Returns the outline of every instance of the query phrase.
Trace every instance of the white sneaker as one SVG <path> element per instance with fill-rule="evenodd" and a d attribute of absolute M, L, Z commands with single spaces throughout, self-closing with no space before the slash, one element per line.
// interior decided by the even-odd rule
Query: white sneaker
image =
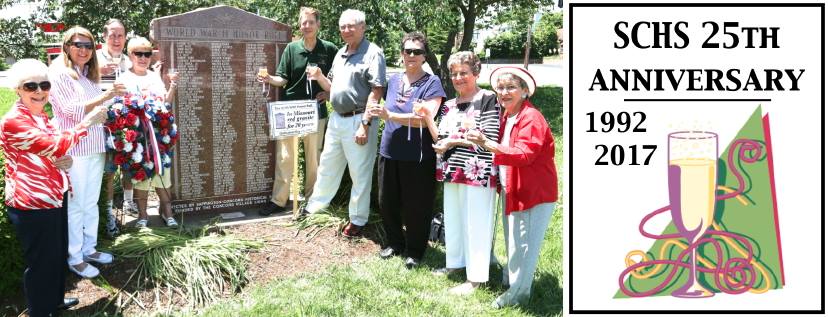
<path fill-rule="evenodd" d="M 115 257 L 110 254 L 102 252 L 97 252 L 92 254 L 83 256 L 84 261 L 89 262 L 96 262 L 102 264 L 109 264 L 113 262 L 114 258 Z"/>
<path fill-rule="evenodd" d="M 95 277 L 99 275 L 100 271 L 96 268 L 90 264 L 83 262 L 82 263 L 75 265 L 69 265 L 69 269 L 73 272 L 84 278 L 90 279 Z M 75 266 L 79 266 L 85 264 L 86 264 L 85 268 L 82 271 L 75 267 Z"/>
<path fill-rule="evenodd" d="M 110 207 L 108 207 L 106 230 L 107 236 L 111 237 L 110 238 L 114 237 L 119 234 L 119 230 L 114 216 Z"/>
<path fill-rule="evenodd" d="M 124 200 L 123 202 L 122 209 L 123 211 L 128 213 L 129 214 L 134 215 L 138 214 L 138 208 L 136 203 L 132 200 Z"/>

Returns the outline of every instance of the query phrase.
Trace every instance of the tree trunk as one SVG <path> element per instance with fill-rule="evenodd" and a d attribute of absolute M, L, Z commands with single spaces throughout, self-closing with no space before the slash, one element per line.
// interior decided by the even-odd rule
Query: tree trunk
<path fill-rule="evenodd" d="M 468 10 L 463 11 L 463 36 L 460 44 L 459 51 L 466 51 L 470 50 L 471 43 L 473 38 L 476 17 L 476 13 L 475 0 L 469 0 L 469 5 Z"/>
<path fill-rule="evenodd" d="M 454 30 L 449 31 L 446 42 L 442 48 L 442 55 L 440 61 L 439 67 L 434 67 L 429 60 L 429 64 L 435 71 L 439 69 L 439 75 L 448 99 L 454 98 L 455 90 L 451 82 L 450 73 L 447 63 L 452 51 L 458 31 L 455 26 Z M 436 57 L 434 59 L 436 63 Z"/>

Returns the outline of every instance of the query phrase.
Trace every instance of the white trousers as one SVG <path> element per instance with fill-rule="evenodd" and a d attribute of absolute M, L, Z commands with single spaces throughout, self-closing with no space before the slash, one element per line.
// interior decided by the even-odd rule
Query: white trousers
<path fill-rule="evenodd" d="M 99 217 L 98 200 L 100 195 L 105 156 L 104 152 L 85 156 L 73 156 L 73 162 L 68 174 L 72 191 L 68 200 L 68 265 L 79 265 L 83 260 L 82 256 L 93 254 L 96 250 Z"/>
<path fill-rule="evenodd" d="M 467 280 L 473 282 L 488 282 L 493 237 L 496 190 L 492 188 L 452 183 L 444 183 L 444 210 L 446 257 L 446 268 L 466 268 Z"/>
<path fill-rule="evenodd" d="M 510 287 L 499 299 L 502 303 L 515 304 L 529 300 L 534 276 L 537 266 L 540 251 L 549 222 L 557 203 L 544 203 L 535 206 L 525 211 L 513 212 L 507 216 L 503 217 L 504 236 L 506 241 L 506 251 L 508 258 L 508 263 L 504 269 L 508 271 L 509 283 Z M 505 211 L 505 197 L 503 201 Z"/>
<path fill-rule="evenodd" d="M 361 123 L 362 114 L 349 117 L 343 117 L 334 111 L 329 117 L 315 185 L 306 207 L 309 212 L 314 213 L 328 206 L 338 190 L 346 165 L 348 168 L 352 183 L 349 207 L 349 215 L 351 223 L 362 226 L 368 222 L 370 203 L 370 194 L 374 167 L 377 151 L 377 138 L 378 122 L 374 121 L 367 132 L 368 140 L 366 144 L 360 145 L 355 142 L 354 136 Z"/>

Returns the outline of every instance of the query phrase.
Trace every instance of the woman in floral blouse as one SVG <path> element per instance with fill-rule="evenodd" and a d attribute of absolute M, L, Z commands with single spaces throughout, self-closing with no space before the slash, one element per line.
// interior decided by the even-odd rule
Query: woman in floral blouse
<path fill-rule="evenodd" d="M 69 185 L 66 171 L 74 162 L 67 152 L 78 144 L 81 139 L 87 136 L 88 128 L 102 122 L 106 118 L 104 107 L 97 107 L 89 111 L 78 124 L 61 131 L 51 124 L 43 109 L 48 100 L 52 84 L 48 78 L 48 68 L 41 62 L 31 59 L 24 59 L 17 62 L 10 70 L 12 84 L 19 98 L 0 122 L 0 142 L 5 158 L 5 202 L 9 219 L 14 226 L 23 251 L 26 268 L 24 272 L 24 290 L 29 316 L 51 316 L 59 309 L 77 304 L 78 300 L 74 298 L 64 299 L 65 283 L 65 272 L 64 264 L 68 241 L 67 220 L 67 200 Z"/>
<path fill-rule="evenodd" d="M 437 180 L 445 182 L 443 196 L 444 200 L 446 252 L 446 267 L 435 271 L 436 274 L 446 274 L 462 268 L 466 269 L 466 282 L 449 290 L 452 294 L 463 295 L 471 294 L 479 285 L 488 281 L 493 232 L 493 220 L 494 216 L 497 179 L 496 171 L 493 167 L 493 153 L 464 139 L 464 134 L 469 130 L 477 130 L 491 139 L 498 139 L 500 110 L 493 92 L 479 88 L 476 83 L 480 70 L 480 60 L 471 52 L 464 51 L 453 54 L 448 61 L 452 83 L 458 94 L 457 98 L 447 101 L 443 108 L 439 127 L 435 127 L 433 120 L 427 119 L 430 132 L 440 138 L 433 147 L 438 154 L 437 167 Z"/>

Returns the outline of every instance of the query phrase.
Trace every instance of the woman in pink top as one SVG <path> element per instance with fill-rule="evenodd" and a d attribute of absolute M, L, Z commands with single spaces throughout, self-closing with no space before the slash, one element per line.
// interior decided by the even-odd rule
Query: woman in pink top
<path fill-rule="evenodd" d="M 105 156 L 105 139 L 103 127 L 98 124 L 89 128 L 87 137 L 67 153 L 73 158 L 73 166 L 69 170 L 69 178 L 72 184 L 73 194 L 68 201 L 68 226 L 69 232 L 68 251 L 69 255 L 68 262 L 70 270 L 85 278 L 92 278 L 99 274 L 98 269 L 86 262 L 91 261 L 105 264 L 112 263 L 113 257 L 109 254 L 96 251 L 99 212 L 97 205 L 100 192 Z M 70 129 L 79 123 L 83 117 L 97 107 L 109 102 L 113 97 L 124 94 L 126 88 L 121 84 L 114 84 L 112 88 L 103 93 L 98 85 L 100 76 L 95 55 L 95 40 L 91 33 L 83 27 L 75 26 L 64 33 L 62 54 L 50 69 L 49 78 L 52 83 L 52 92 L 49 99 L 53 107 L 54 121 L 60 130 Z"/>
<path fill-rule="evenodd" d="M 29 316 L 45 316 L 55 314 L 59 308 L 65 308 L 79 303 L 76 298 L 64 298 L 65 284 L 65 271 L 63 264 L 67 243 L 66 199 L 69 186 L 65 171 L 72 165 L 72 158 L 65 154 L 86 136 L 88 127 L 102 122 L 106 117 L 105 108 L 94 109 L 74 127 L 60 131 L 51 124 L 43 109 L 48 100 L 52 85 L 47 76 L 48 69 L 42 62 L 31 59 L 24 59 L 17 62 L 10 70 L 12 87 L 19 97 L 10 110 L 0 121 L 0 145 L 5 156 L 5 201 L 8 218 L 14 226 L 23 251 L 26 268 L 24 272 L 24 290 Z"/>

